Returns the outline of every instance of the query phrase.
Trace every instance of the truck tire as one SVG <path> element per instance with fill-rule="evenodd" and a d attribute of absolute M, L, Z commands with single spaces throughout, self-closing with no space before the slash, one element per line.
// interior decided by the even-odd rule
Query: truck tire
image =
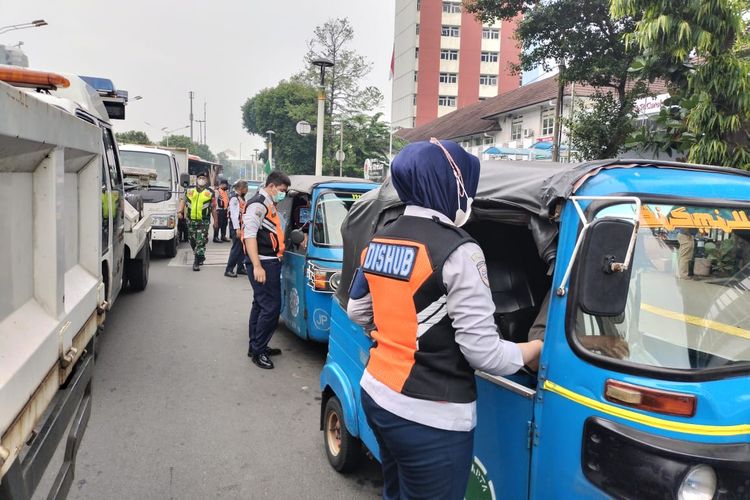
<path fill-rule="evenodd" d="M 148 281 L 150 262 L 150 245 L 146 242 L 143 248 L 139 253 L 137 258 L 129 260 L 126 265 L 126 271 L 128 280 L 129 288 L 134 291 L 141 291 L 146 288 Z"/>
<path fill-rule="evenodd" d="M 331 396 L 326 403 L 324 412 L 323 429 L 324 444 L 328 459 L 333 468 L 339 472 L 344 473 L 354 470 L 360 462 L 362 454 L 361 442 L 348 431 L 344 420 L 344 416 L 340 402 L 336 396 Z"/>
<path fill-rule="evenodd" d="M 172 240 L 166 240 L 159 242 L 160 250 L 165 257 L 172 258 L 176 256 L 178 249 L 178 239 L 176 235 Z"/>

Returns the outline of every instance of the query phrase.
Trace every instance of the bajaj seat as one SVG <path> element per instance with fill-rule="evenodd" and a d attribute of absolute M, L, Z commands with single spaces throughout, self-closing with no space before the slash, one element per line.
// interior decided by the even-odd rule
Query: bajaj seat
<path fill-rule="evenodd" d="M 487 261 L 490 287 L 495 308 L 494 320 L 503 338 L 515 342 L 526 342 L 529 330 L 536 316 L 536 302 L 524 269 L 510 260 Z"/>

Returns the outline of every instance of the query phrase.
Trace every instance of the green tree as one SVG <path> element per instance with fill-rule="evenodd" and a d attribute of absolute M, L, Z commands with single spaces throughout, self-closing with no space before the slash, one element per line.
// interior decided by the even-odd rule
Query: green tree
<path fill-rule="evenodd" d="M 553 63 L 560 65 L 559 83 L 577 82 L 603 89 L 592 97 L 591 116 L 587 116 L 587 110 L 577 110 L 573 121 L 582 120 L 578 126 L 568 121 L 574 140 L 588 152 L 599 152 L 593 158 L 611 157 L 622 148 L 632 130 L 631 120 L 635 99 L 646 94 L 645 86 L 632 85 L 633 75 L 628 71 L 638 54 L 637 48 L 626 45 L 625 36 L 635 30 L 636 22 L 635 15 L 615 20 L 610 16 L 610 0 L 560 0 L 541 2 L 524 2 L 516 0 L 475 0 L 467 3 L 467 8 L 485 22 L 501 19 L 513 19 L 522 11 L 524 15 L 516 32 L 522 51 L 516 71 L 530 70 L 540 66 L 549 71 Z"/>
<path fill-rule="evenodd" d="M 301 82 L 282 81 L 276 87 L 265 89 L 247 100 L 242 107 L 243 125 L 248 132 L 265 138 L 267 130 L 273 130 L 273 158 L 275 167 L 293 174 L 314 173 L 315 155 L 315 134 L 305 137 L 298 135 L 295 128 L 298 121 L 305 120 L 314 124 L 316 116 L 316 90 L 312 87 Z M 265 161 L 266 156 L 264 151 L 261 155 Z"/>
<path fill-rule="evenodd" d="M 343 122 L 343 137 L 345 157 L 343 164 L 343 175 L 354 177 L 362 177 L 365 159 L 377 160 L 387 164 L 389 161 L 388 157 L 390 142 L 390 131 L 388 123 L 381 121 L 382 113 L 378 113 L 373 116 L 358 114 L 350 117 Z M 404 141 L 394 136 L 393 141 L 393 153 L 397 153 L 405 145 Z M 338 163 L 334 158 L 333 163 L 327 173 L 338 175 L 339 169 Z M 334 149 L 338 150 L 340 142 L 336 140 Z M 338 135 L 335 131 L 335 138 L 339 139 Z"/>
<path fill-rule="evenodd" d="M 163 146 L 181 148 L 186 148 L 190 153 L 198 156 L 207 161 L 216 161 L 216 156 L 213 154 L 208 146 L 204 144 L 199 144 L 193 141 L 188 137 L 184 135 L 171 135 L 164 138 L 159 144 Z"/>
<path fill-rule="evenodd" d="M 304 82 L 314 87 L 319 86 L 320 72 L 319 67 L 313 66 L 312 61 L 320 56 L 330 60 L 334 65 L 326 70 L 327 113 L 329 116 L 340 115 L 348 116 L 353 114 L 372 111 L 382 102 L 383 96 L 378 88 L 371 86 L 363 86 L 362 81 L 372 70 L 372 63 L 349 47 L 355 37 L 354 30 L 348 18 L 330 19 L 315 28 L 312 39 L 308 41 L 308 51 L 304 59 L 306 70 L 294 77 L 296 80 Z"/>
<path fill-rule="evenodd" d="M 129 131 L 115 134 L 118 144 L 130 144 L 149 145 L 153 144 L 145 132 L 133 130 Z"/>
<path fill-rule="evenodd" d="M 634 33 L 629 37 L 629 41 L 643 52 L 633 66 L 634 71 L 651 79 L 662 78 L 668 82 L 671 98 L 657 121 L 661 128 L 654 131 L 641 131 L 636 138 L 647 146 L 668 151 L 673 149 L 687 153 L 688 161 L 721 165 L 746 169 L 750 168 L 750 149 L 748 145 L 748 126 L 750 122 L 750 62 L 742 55 L 747 46 L 747 26 L 743 19 L 743 10 L 747 9 L 747 2 L 738 0 L 613 0 L 612 11 L 615 16 L 631 16 L 637 13 L 643 13 Z"/>

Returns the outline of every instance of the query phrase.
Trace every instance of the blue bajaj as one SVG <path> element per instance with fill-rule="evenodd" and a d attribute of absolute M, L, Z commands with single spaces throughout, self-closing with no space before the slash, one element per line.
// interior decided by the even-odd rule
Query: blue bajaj
<path fill-rule="evenodd" d="M 478 424 L 467 499 L 562 499 L 577 498 L 750 499 L 750 181 L 748 173 L 725 168 L 638 160 L 615 160 L 572 165 L 502 161 L 484 162 L 471 221 L 464 227 L 484 249 L 499 335 L 512 342 L 527 341 L 530 329 L 545 340 L 538 373 L 522 372 L 505 378 L 476 372 Z M 353 206 L 342 230 L 346 242 L 341 284 L 333 308 L 329 352 L 321 377 L 322 400 L 321 421 L 328 460 L 339 472 L 355 468 L 363 446 L 378 458 L 378 447 L 361 408 L 359 382 L 369 357 L 370 337 L 346 317 L 347 287 L 363 251 L 374 232 L 399 216 L 404 209 L 388 182 Z"/>
<path fill-rule="evenodd" d="M 292 184 L 287 197 L 277 206 L 285 225 L 286 250 L 282 262 L 282 307 L 281 318 L 284 324 L 299 337 L 320 342 L 327 342 L 330 329 L 331 299 L 339 284 L 343 245 L 340 227 L 352 205 L 365 193 L 379 185 L 359 179 L 309 176 L 291 176 Z"/>

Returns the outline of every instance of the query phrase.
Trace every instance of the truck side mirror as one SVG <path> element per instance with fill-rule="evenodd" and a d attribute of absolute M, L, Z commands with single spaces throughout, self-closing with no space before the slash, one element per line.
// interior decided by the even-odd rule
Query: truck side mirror
<path fill-rule="evenodd" d="M 190 184 L 190 174 L 188 173 L 184 173 L 180 174 L 180 185 L 186 189 L 189 188 Z"/>
<path fill-rule="evenodd" d="M 298 229 L 294 229 L 291 233 L 290 237 L 292 242 L 296 245 L 301 245 L 304 240 L 305 236 L 304 232 Z"/>
<path fill-rule="evenodd" d="M 579 255 L 575 280 L 575 295 L 583 312 L 594 316 L 607 317 L 619 316 L 623 313 L 627 302 L 630 278 L 632 271 L 632 258 L 628 251 L 637 228 L 633 221 L 612 217 L 603 217 L 592 222 L 585 235 Z"/>

